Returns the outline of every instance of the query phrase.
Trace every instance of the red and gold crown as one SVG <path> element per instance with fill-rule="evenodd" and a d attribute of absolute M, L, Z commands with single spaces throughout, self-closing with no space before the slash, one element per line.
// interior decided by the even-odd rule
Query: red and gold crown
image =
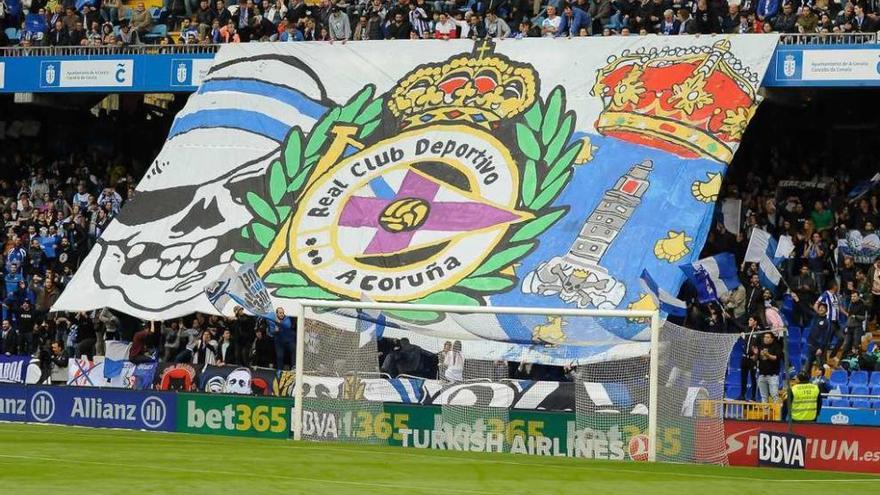
<path fill-rule="evenodd" d="M 598 72 L 592 95 L 601 97 L 605 107 L 595 126 L 600 133 L 636 143 L 668 151 L 686 158 L 705 157 L 725 163 L 729 162 L 757 105 L 758 76 L 750 71 L 730 53 L 730 42 L 724 39 L 709 46 L 630 52 L 612 58 L 606 66 Z"/>

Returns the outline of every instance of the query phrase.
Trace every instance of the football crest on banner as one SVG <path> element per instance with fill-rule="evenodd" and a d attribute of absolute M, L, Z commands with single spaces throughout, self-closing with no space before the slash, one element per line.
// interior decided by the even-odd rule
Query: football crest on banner
<path fill-rule="evenodd" d="M 518 284 L 514 266 L 538 245 L 537 237 L 567 213 L 567 207 L 552 204 L 570 180 L 585 141 L 572 139 L 576 116 L 565 108 L 565 90 L 556 86 L 544 100 L 539 95 L 540 78 L 532 66 L 495 53 L 492 41 L 479 39 L 471 52 L 413 68 L 386 95 L 374 97 L 374 86 L 367 86 L 343 105 L 330 109 L 308 134 L 295 127 L 284 142 L 281 156 L 268 167 L 264 197 L 252 191 L 244 198 L 255 219 L 242 230 L 242 237 L 255 240 L 263 252 L 236 252 L 237 261 L 256 263 L 257 271 L 277 297 L 323 299 L 360 299 L 363 295 L 375 301 L 484 305 L 489 296 L 511 290 Z M 407 312 L 406 318 L 421 321 L 437 319 L 437 314 Z"/>

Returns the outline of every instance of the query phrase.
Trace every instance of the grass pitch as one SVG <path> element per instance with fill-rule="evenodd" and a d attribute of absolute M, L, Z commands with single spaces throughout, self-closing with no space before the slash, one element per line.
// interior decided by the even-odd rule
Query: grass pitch
<path fill-rule="evenodd" d="M 663 464 L 632 463 L 500 454 L 481 454 L 325 443 L 314 443 L 38 425 L 0 424 L 0 485 L 3 493 L 20 495 L 53 493 L 126 494 L 136 493 L 177 494 L 307 494 L 312 495 L 347 494 L 418 495 L 474 494 L 499 495 L 522 494 L 682 494 L 794 494 L 863 493 L 875 489 L 880 478 L 872 476 L 821 472 Z"/>

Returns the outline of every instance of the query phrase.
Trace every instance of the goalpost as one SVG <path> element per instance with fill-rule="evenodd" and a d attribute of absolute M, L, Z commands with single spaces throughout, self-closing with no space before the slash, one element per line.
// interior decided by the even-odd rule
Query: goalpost
<path fill-rule="evenodd" d="M 575 434 L 592 435 L 604 425 L 611 425 L 616 435 L 618 418 L 634 416 L 645 428 L 623 425 L 645 437 L 639 460 L 726 463 L 721 418 L 701 418 L 699 400 L 721 399 L 726 360 L 735 336 L 703 334 L 662 322 L 658 311 L 632 310 L 586 310 L 562 308 L 485 307 L 341 301 L 296 300 L 290 312 L 297 316 L 295 386 L 292 425 L 294 440 L 328 440 L 315 425 L 316 410 L 333 416 L 349 441 L 380 443 L 372 437 L 389 438 L 391 427 L 379 421 L 383 414 L 383 403 L 375 399 L 377 389 L 387 385 L 374 379 L 386 376 L 380 372 L 375 336 L 352 327 L 359 324 L 351 314 L 432 313 L 460 325 L 471 321 L 494 322 L 543 319 L 571 326 L 595 318 L 621 318 L 641 322 L 650 333 L 650 341 L 632 342 L 617 340 L 613 344 L 641 346 L 645 355 L 616 362 L 612 353 L 593 361 L 579 362 L 571 374 L 574 385 Z M 497 396 L 463 406 L 442 394 L 444 379 L 442 368 L 435 380 L 423 380 L 426 388 L 439 391 L 435 402 L 443 412 L 435 417 L 436 427 L 454 429 L 463 422 L 488 431 L 506 426 L 512 410 Z M 508 369 L 491 358 L 481 359 L 478 350 L 465 360 L 464 372 L 457 383 L 504 392 Z M 417 332 L 412 334 L 413 343 L 428 344 L 434 354 L 447 338 L 438 339 Z M 474 336 L 464 342 L 474 350 L 482 343 L 504 344 Z M 568 349 L 598 344 L 566 341 Z M 375 425 L 357 426 L 359 418 L 376 419 Z M 558 383 L 534 382 L 535 387 L 560 388 Z M 496 440 L 509 448 L 510 430 Z M 330 397 L 325 391 L 334 386 L 341 390 L 338 397 Z M 529 357 L 524 351 L 522 359 L 508 358 L 526 365 Z M 559 352 L 562 346 L 546 345 L 550 351 Z M 605 348 L 613 347 L 612 342 L 602 342 Z M 630 458 L 635 458 L 630 444 Z"/>

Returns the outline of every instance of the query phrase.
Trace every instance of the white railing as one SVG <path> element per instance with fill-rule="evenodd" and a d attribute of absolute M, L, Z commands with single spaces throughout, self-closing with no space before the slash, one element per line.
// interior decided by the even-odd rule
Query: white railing
<path fill-rule="evenodd" d="M 809 45 L 813 44 L 824 45 L 864 44 L 873 44 L 877 43 L 877 33 L 862 33 L 807 33 L 785 34 L 780 35 L 780 44 L 785 45 Z"/>
<path fill-rule="evenodd" d="M 0 57 L 41 56 L 81 56 L 114 55 L 122 54 L 127 55 L 183 54 L 211 54 L 216 53 L 221 45 L 204 45 L 192 44 L 190 45 L 140 45 L 118 46 L 68 46 L 6 47 L 0 48 Z"/>

